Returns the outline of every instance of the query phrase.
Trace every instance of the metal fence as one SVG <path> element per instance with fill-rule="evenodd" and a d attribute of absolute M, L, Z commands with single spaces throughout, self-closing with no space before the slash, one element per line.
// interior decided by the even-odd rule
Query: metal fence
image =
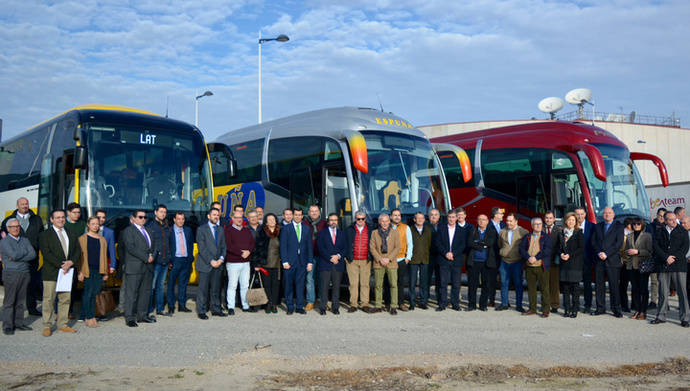
<path fill-rule="evenodd" d="M 681 127 L 681 123 L 680 118 L 673 116 L 669 116 L 665 117 L 661 116 L 639 115 L 634 112 L 628 114 L 622 113 L 600 112 L 594 112 L 594 121 L 600 121 L 643 124 Z M 567 121 L 583 120 L 590 121 L 592 120 L 592 111 L 585 110 L 582 114 L 578 110 L 561 114 L 557 116 L 557 119 Z"/>

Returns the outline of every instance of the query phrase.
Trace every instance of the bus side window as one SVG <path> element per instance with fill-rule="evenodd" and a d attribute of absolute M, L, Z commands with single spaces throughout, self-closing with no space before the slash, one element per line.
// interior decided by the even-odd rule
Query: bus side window
<path fill-rule="evenodd" d="M 290 195 L 290 199 L 294 202 L 293 207 L 307 207 L 321 198 L 322 179 L 321 174 L 321 165 L 324 160 L 325 151 L 324 144 L 325 138 L 319 137 L 293 137 L 295 138 L 274 139 L 270 141 L 268 152 L 268 166 L 270 182 L 295 193 Z M 308 176 L 311 182 L 309 187 L 305 184 L 297 185 L 297 182 L 304 181 Z"/>
<path fill-rule="evenodd" d="M 263 154 L 264 142 L 264 138 L 256 140 L 233 145 L 230 148 L 237 163 L 237 174 L 235 178 L 230 178 L 227 174 L 221 183 L 216 183 L 216 164 L 213 165 L 214 182 L 214 186 L 220 186 L 235 183 L 260 182 L 262 178 L 261 166 L 261 162 Z M 212 162 L 214 161 L 212 156 Z"/>
<path fill-rule="evenodd" d="M 473 179 L 465 183 L 464 181 L 460 164 L 454 152 L 450 151 L 439 151 L 438 155 L 441 162 L 449 189 L 464 188 L 468 187 L 470 188 L 475 186 Z M 470 162 L 474 162 L 474 149 L 466 149 Z"/>

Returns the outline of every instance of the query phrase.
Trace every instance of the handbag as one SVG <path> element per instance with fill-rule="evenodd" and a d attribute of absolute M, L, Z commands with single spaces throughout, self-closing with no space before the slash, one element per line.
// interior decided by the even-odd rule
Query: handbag
<path fill-rule="evenodd" d="M 258 306 L 263 305 L 268 303 L 268 298 L 263 285 L 261 278 L 259 278 L 260 284 L 260 288 L 252 288 L 248 289 L 247 294 L 247 300 L 250 306 Z M 252 277 L 249 287 L 253 287 L 255 278 L 258 272 L 255 272 Z"/>
<path fill-rule="evenodd" d="M 654 263 L 654 259 L 650 257 L 651 258 L 645 258 L 640 261 L 639 266 L 639 272 L 642 273 L 649 273 L 654 272 L 654 268 L 655 264 Z"/>
<path fill-rule="evenodd" d="M 95 315 L 99 317 L 104 317 L 109 313 L 115 310 L 116 307 L 112 293 L 110 290 L 103 290 L 96 296 L 95 309 Z"/>

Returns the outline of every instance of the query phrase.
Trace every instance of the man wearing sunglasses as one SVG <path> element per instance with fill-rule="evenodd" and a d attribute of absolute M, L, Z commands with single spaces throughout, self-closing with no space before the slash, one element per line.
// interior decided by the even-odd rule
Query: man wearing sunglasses
<path fill-rule="evenodd" d="M 362 211 L 357 211 L 355 215 L 355 223 L 349 226 L 346 230 L 348 249 L 346 268 L 349 282 L 350 304 L 348 313 L 356 312 L 361 298 L 361 309 L 368 314 L 372 311 L 369 306 L 371 265 L 369 250 L 369 242 L 372 230 L 368 226 L 366 222 L 366 214 Z"/>
<path fill-rule="evenodd" d="M 143 210 L 135 210 L 132 214 L 132 222 L 122 233 L 122 239 L 125 249 L 124 253 L 125 271 L 125 319 L 128 327 L 138 327 L 137 322 L 150 323 L 155 323 L 156 319 L 148 314 L 149 299 L 151 292 L 154 264 L 154 255 L 156 247 L 155 237 L 151 231 L 145 227 L 147 213 Z"/>

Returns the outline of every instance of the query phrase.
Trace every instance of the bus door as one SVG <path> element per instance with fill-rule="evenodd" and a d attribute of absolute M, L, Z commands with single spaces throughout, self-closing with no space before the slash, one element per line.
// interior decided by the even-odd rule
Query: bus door
<path fill-rule="evenodd" d="M 290 208 L 299 208 L 303 210 L 308 210 L 309 206 L 317 202 L 314 191 L 314 183 L 312 173 L 312 171 L 309 166 L 302 166 L 290 172 L 289 177 L 290 201 Z"/>
<path fill-rule="evenodd" d="M 515 177 L 515 185 L 516 189 L 518 213 L 530 217 L 539 216 L 546 212 L 548 206 L 546 190 L 542 175 L 528 175 Z"/>
<path fill-rule="evenodd" d="M 322 169 L 323 187 L 321 205 L 324 219 L 331 213 L 336 213 L 341 219 L 341 227 L 349 226 L 352 222 L 352 211 L 346 172 L 345 166 L 344 168 L 341 162 L 331 164 L 325 164 Z"/>

